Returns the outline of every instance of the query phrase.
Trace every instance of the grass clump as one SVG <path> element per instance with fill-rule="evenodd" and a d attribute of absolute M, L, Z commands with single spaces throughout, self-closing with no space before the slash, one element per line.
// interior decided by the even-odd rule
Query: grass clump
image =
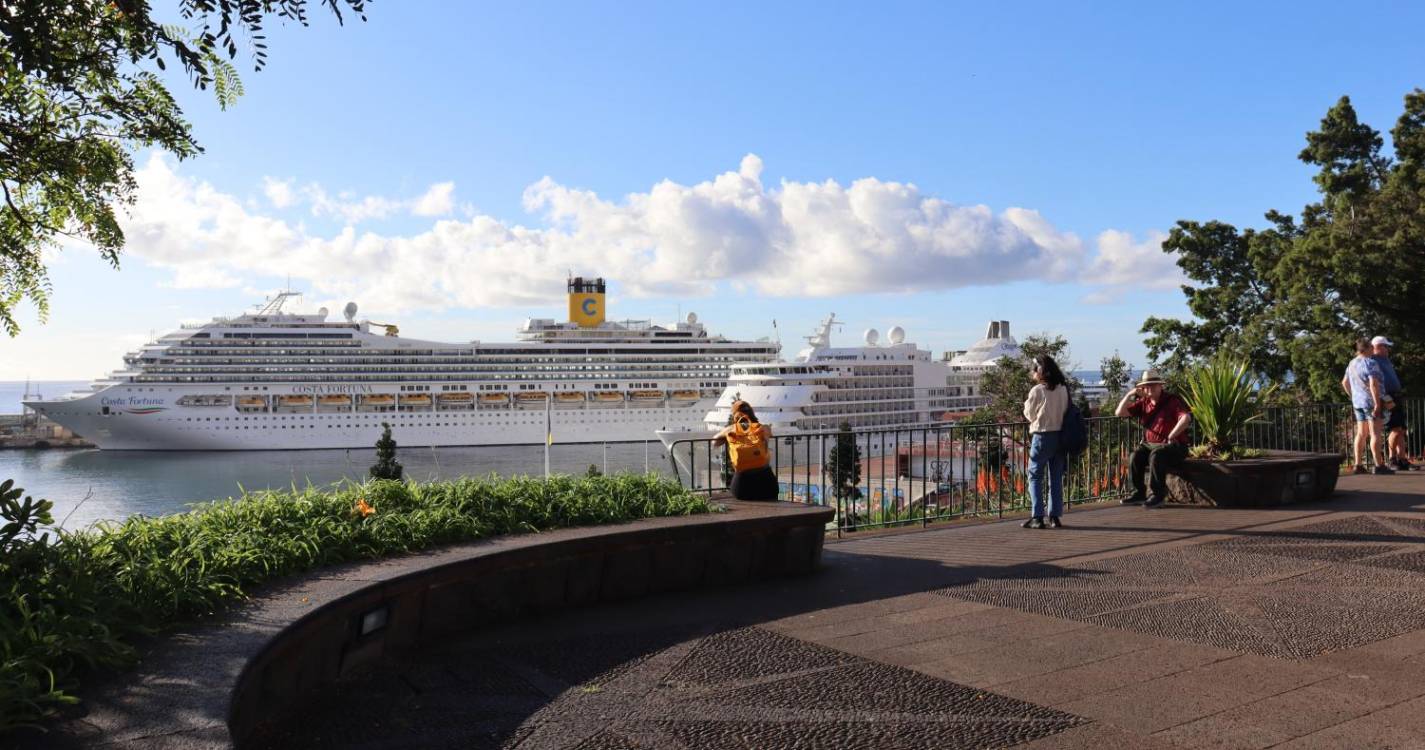
<path fill-rule="evenodd" d="M 621 522 L 646 517 L 688 515 L 711 511 L 708 501 L 672 481 L 651 475 L 497 479 L 493 477 L 426 483 L 373 480 L 363 484 L 249 493 L 238 499 L 201 504 L 189 512 L 156 518 L 140 516 L 75 532 L 50 530 L 49 502 L 26 499 L 6 481 L 0 488 L 0 592 L 0 735 L 19 726 L 32 726 L 63 704 L 75 702 L 76 674 L 84 668 L 128 666 L 135 658 L 134 639 L 182 622 L 219 612 L 264 581 L 336 563 L 374 558 L 498 535 Z"/>

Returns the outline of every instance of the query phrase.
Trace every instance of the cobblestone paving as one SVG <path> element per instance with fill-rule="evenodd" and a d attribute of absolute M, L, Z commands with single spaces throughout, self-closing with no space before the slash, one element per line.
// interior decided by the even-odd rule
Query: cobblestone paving
<path fill-rule="evenodd" d="M 951 747 L 1010 747 L 1086 723 L 1080 717 L 851 655 L 755 627 L 708 633 L 660 631 L 594 636 L 495 647 L 474 642 L 461 649 L 434 654 L 400 668 L 375 672 L 343 684 L 305 712 L 304 722 L 268 733 L 258 746 L 316 748 L 575 748 L 587 750 L 807 748 L 893 750 Z M 363 713 L 362 707 L 375 705 L 381 710 Z"/>
<path fill-rule="evenodd" d="M 1234 650 L 1282 658 L 1305 659 L 1327 652 L 1363 645 L 1425 627 L 1425 521 L 1384 515 L 1362 515 L 1271 531 L 1246 532 L 1226 540 L 1061 567 L 1039 566 L 941 589 L 944 596 Z"/>

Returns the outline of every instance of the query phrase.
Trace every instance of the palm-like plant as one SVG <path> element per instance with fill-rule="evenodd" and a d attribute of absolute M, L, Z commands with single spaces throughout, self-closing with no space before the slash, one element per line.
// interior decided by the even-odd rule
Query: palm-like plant
<path fill-rule="evenodd" d="M 1263 385 L 1244 362 L 1219 357 L 1189 370 L 1184 377 L 1185 400 L 1190 408 L 1199 434 L 1205 445 L 1205 457 L 1227 459 L 1232 455 L 1236 436 L 1243 427 L 1263 418 L 1263 403 L 1269 399 L 1276 387 Z"/>

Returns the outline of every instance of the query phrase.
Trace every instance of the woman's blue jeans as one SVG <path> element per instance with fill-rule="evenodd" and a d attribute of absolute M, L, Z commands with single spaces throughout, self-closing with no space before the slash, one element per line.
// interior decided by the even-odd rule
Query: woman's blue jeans
<path fill-rule="evenodd" d="M 1059 517 L 1063 510 L 1063 483 L 1067 465 L 1067 457 L 1060 449 L 1060 432 L 1033 432 L 1029 455 L 1028 479 L 1032 503 L 1032 515 L 1037 518 L 1045 517 L 1045 496 L 1047 491 L 1049 498 L 1048 517 Z"/>

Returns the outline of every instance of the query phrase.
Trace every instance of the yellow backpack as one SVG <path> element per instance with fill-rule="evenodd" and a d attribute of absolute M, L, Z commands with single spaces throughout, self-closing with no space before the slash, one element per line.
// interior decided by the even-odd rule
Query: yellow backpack
<path fill-rule="evenodd" d="M 770 455 L 764 431 L 760 424 L 754 424 L 745 417 L 734 422 L 734 428 L 727 436 L 728 449 L 734 472 L 740 472 L 767 466 L 770 461 Z"/>

